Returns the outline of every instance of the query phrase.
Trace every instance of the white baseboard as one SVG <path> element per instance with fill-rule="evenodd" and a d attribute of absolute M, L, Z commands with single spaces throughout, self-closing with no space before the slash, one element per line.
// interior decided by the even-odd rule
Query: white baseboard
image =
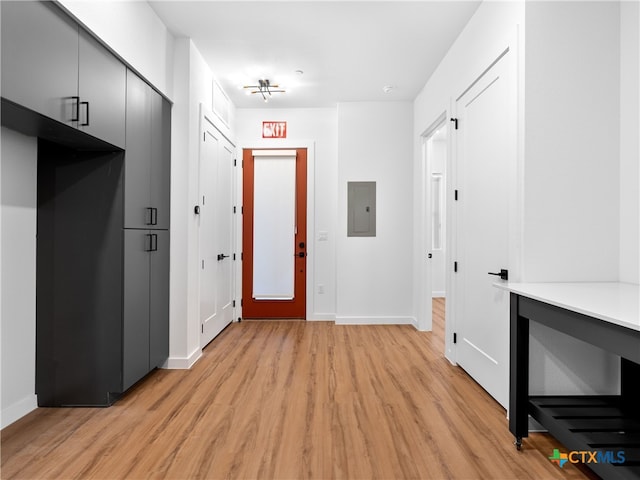
<path fill-rule="evenodd" d="M 336 315 L 332 313 L 313 313 L 311 317 L 307 317 L 306 320 L 309 321 L 331 321 L 335 322 L 336 320 Z"/>
<path fill-rule="evenodd" d="M 372 316 L 336 316 L 335 323 L 338 325 L 396 325 L 407 324 L 416 326 L 418 321 L 413 317 L 394 317 Z"/>
<path fill-rule="evenodd" d="M 30 395 L 7 407 L 2 409 L 0 416 L 0 428 L 3 429 L 36 409 L 37 409 L 37 396 L 35 395 Z"/>
<path fill-rule="evenodd" d="M 162 368 L 169 369 L 189 369 L 201 358 L 202 354 L 202 350 L 198 348 L 187 357 L 169 357 L 165 363 Z"/>

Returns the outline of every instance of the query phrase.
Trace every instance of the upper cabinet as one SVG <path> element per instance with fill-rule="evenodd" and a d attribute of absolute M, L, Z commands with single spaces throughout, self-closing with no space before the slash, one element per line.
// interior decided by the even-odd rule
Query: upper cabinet
<path fill-rule="evenodd" d="M 77 107 L 78 59 L 78 26 L 56 6 L 50 4 L 11 1 L 0 2 L 1 20 L 2 97 L 67 125 L 72 125 Z"/>
<path fill-rule="evenodd" d="M 82 29 L 79 36 L 79 63 L 78 86 L 79 108 L 78 117 L 78 128 L 111 144 L 125 148 L 125 125 L 126 67 L 91 36 Z"/>
<path fill-rule="evenodd" d="M 82 29 L 52 2 L 34 2 L 2 1 L 1 5 L 2 85 L 2 97 L 21 106 L 61 123 L 78 129 L 120 148 L 125 146 L 125 123 L 126 67 L 105 48 Z"/>
<path fill-rule="evenodd" d="M 170 104 L 134 73 L 129 70 L 127 74 L 126 127 L 125 199 L 125 228 L 162 229 L 169 229 L 170 167 Z"/>

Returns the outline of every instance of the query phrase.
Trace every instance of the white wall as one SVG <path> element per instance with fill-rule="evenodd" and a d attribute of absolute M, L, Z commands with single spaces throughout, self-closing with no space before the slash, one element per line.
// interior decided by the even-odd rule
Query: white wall
<path fill-rule="evenodd" d="M 621 198 L 639 187 L 630 180 L 621 192 L 621 116 L 621 56 L 620 4 L 612 2 L 531 2 L 526 4 L 525 111 L 525 207 L 524 216 L 523 281 L 615 281 L 619 279 L 621 232 L 637 230 L 637 209 L 633 220 L 633 207 L 625 211 L 629 227 L 621 227 Z M 534 323 L 530 328 L 532 369 L 530 389 L 533 393 L 614 393 L 618 391 L 619 373 L 617 358 L 599 349 L 548 330 Z M 632 247 L 623 257 L 633 258 Z M 633 169 L 633 160 L 627 159 L 626 166 Z M 636 235 L 635 258 L 639 249 Z"/>
<path fill-rule="evenodd" d="M 175 43 L 175 60 L 173 73 L 174 95 L 174 105 L 172 113 L 171 252 L 170 266 L 171 270 L 170 289 L 170 352 L 167 368 L 189 368 L 201 355 L 200 339 L 199 290 L 199 229 L 193 207 L 198 204 L 201 104 L 210 111 L 212 107 L 213 73 L 192 41 L 187 38 L 178 38 Z M 233 128 L 223 128 L 223 132 L 233 141 L 234 137 Z M 235 109 L 231 106 L 231 118 L 235 118 Z"/>
<path fill-rule="evenodd" d="M 337 126 L 337 110 L 332 108 L 270 109 L 255 109 L 238 109 L 236 113 L 237 119 L 238 159 L 243 148 L 279 148 L 304 147 L 308 144 L 312 144 L 314 149 L 314 171 L 307 174 L 313 174 L 313 224 L 311 229 L 315 234 L 314 238 L 308 238 L 308 260 L 313 263 L 308 271 L 312 277 L 308 280 L 307 311 L 309 320 L 335 320 L 336 304 L 336 242 L 337 238 L 336 221 L 338 199 L 337 178 L 338 165 Z M 262 121 L 287 121 L 287 139 L 262 139 Z M 320 232 L 326 232 L 326 240 L 319 240 Z M 319 293 L 320 286 L 324 293 Z"/>
<path fill-rule="evenodd" d="M 337 270 L 336 323 L 415 323 L 413 307 L 412 273 L 413 269 L 412 142 L 412 104 L 400 102 L 344 103 L 338 105 L 338 156 Z M 376 181 L 376 237 L 347 237 L 347 185 L 348 181 Z"/>
<path fill-rule="evenodd" d="M 59 0 L 60 4 L 83 25 L 89 29 L 161 92 L 165 94 L 168 98 L 172 98 L 173 88 L 173 60 L 174 38 L 147 2 L 141 1 L 113 1 Z"/>
<path fill-rule="evenodd" d="M 0 329 L 1 345 L 1 400 L 0 427 L 1 429 L 37 407 L 35 392 L 35 356 L 36 306 L 35 301 L 36 279 L 36 229 L 37 139 L 25 136 L 3 127 L 1 131 L 0 181 L 1 203 L 0 217 L 1 251 L 0 257 L 1 269 Z"/>
<path fill-rule="evenodd" d="M 525 103 L 525 197 L 523 266 L 522 279 L 529 282 L 546 281 L 617 281 L 619 263 L 620 87 L 620 15 L 618 2 L 527 2 L 526 7 Z"/>
<path fill-rule="evenodd" d="M 628 1 L 620 3 L 620 168 L 620 281 L 638 284 L 640 280 L 640 237 L 639 232 L 640 216 L 640 128 L 640 3 Z"/>

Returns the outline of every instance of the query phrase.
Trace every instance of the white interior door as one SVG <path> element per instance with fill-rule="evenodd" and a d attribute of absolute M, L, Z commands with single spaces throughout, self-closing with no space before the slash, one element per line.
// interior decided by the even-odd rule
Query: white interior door
<path fill-rule="evenodd" d="M 233 165 L 234 153 L 232 145 L 209 122 L 204 122 L 206 126 L 203 133 L 200 152 L 200 176 L 199 221 L 200 231 L 199 246 L 200 256 L 200 298 L 201 346 L 204 347 L 232 321 L 233 315 L 233 235 L 232 225 L 233 217 L 232 197 L 233 193 Z"/>
<path fill-rule="evenodd" d="M 509 134 L 512 117 L 510 113 L 508 69 L 509 54 L 507 53 L 482 76 L 455 104 L 459 127 L 455 132 L 457 140 L 457 171 L 458 201 L 454 202 L 456 211 L 456 253 L 457 271 L 454 275 L 455 289 L 455 326 L 457 335 L 456 356 L 457 363 L 500 403 L 506 407 L 508 398 L 509 295 L 492 285 L 503 280 L 488 273 L 508 269 L 509 249 L 509 162 L 515 162 L 515 157 L 510 150 Z"/>

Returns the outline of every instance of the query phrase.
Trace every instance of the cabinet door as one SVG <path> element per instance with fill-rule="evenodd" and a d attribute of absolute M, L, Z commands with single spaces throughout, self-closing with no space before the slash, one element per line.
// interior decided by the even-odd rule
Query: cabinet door
<path fill-rule="evenodd" d="M 51 2 L 9 2 L 1 1 L 0 5 L 1 11 L 1 45 L 2 97 L 63 123 L 75 126 L 78 103 L 78 26 Z"/>
<path fill-rule="evenodd" d="M 121 148 L 125 148 L 125 125 L 126 67 L 115 57 L 86 32 L 81 30 L 79 36 L 79 59 L 78 88 L 80 100 L 78 129 Z"/>
<path fill-rule="evenodd" d="M 151 232 L 144 230 L 124 230 L 124 293 L 123 332 L 123 392 L 149 372 L 149 300 L 150 290 L 149 285 L 150 251 L 152 247 L 152 241 Z"/>
<path fill-rule="evenodd" d="M 169 356 L 169 238 L 169 232 L 165 230 L 154 230 L 151 235 L 156 235 L 154 242 L 155 251 L 151 252 L 150 258 L 150 368 L 161 367 Z"/>
<path fill-rule="evenodd" d="M 126 122 L 125 180 L 125 228 L 149 228 L 152 222 L 150 183 L 151 159 L 151 90 L 149 86 L 131 71 L 127 71 Z"/>
<path fill-rule="evenodd" d="M 155 224 L 149 228 L 169 229 L 170 220 L 170 201 L 171 147 L 171 105 L 156 92 L 152 90 L 151 113 L 151 204 L 156 210 Z"/>

